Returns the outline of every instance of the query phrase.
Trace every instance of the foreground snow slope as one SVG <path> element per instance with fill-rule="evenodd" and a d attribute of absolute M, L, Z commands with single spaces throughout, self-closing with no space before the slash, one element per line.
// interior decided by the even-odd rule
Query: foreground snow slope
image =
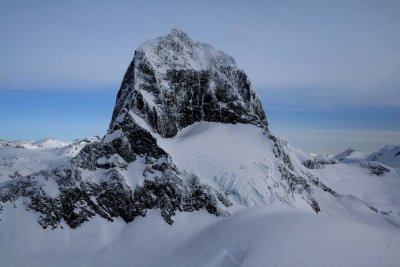
<path fill-rule="evenodd" d="M 225 218 L 216 217 L 203 211 L 192 213 L 178 213 L 176 223 L 168 225 L 157 212 L 152 211 L 145 217 L 126 224 L 120 220 L 111 223 L 97 217 L 73 231 L 64 225 L 65 229 L 43 230 L 35 221 L 35 214 L 7 205 L 5 209 L 6 216 L 0 226 L 0 266 L 166 266 L 207 266 L 213 267 L 250 266 L 397 266 L 400 261 L 400 233 L 399 228 L 386 221 L 384 217 L 376 215 L 367 210 L 358 212 L 364 216 L 363 220 L 358 220 L 345 213 L 340 216 L 319 215 L 302 209 L 291 208 L 285 205 L 273 205 L 268 207 L 250 208 Z M 14 225 L 16 220 L 20 221 L 19 226 Z"/>

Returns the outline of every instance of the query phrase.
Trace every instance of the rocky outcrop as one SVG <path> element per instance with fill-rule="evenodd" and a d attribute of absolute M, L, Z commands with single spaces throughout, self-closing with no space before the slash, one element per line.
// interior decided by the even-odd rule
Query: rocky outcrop
<path fill-rule="evenodd" d="M 0 212 L 4 203 L 13 202 L 23 197 L 26 209 L 40 213 L 38 222 L 45 229 L 49 227 L 53 229 L 62 226 L 62 220 L 71 228 L 75 228 L 97 215 L 111 221 L 118 216 L 128 223 L 132 221 L 138 216 L 145 216 L 148 210 L 157 208 L 161 210 L 161 214 L 167 223 L 172 224 L 175 211 L 193 211 L 205 208 L 210 214 L 221 215 L 227 214 L 222 207 L 228 207 L 231 203 L 223 192 L 216 192 L 206 185 L 200 183 L 199 179 L 193 176 L 184 183 L 175 169 L 170 169 L 167 164 L 161 165 L 154 165 L 146 171 L 160 171 L 162 175 L 151 180 L 145 180 L 143 184 L 133 189 L 126 184 L 126 180 L 117 169 L 110 169 L 104 176 L 104 182 L 97 183 L 83 180 L 82 173 L 77 169 L 64 169 L 53 171 L 45 171 L 14 180 L 2 185 L 0 189 Z M 44 184 L 51 182 L 57 185 L 57 194 L 51 195 Z"/>
<path fill-rule="evenodd" d="M 378 176 L 382 176 L 386 173 L 390 173 L 390 169 L 382 164 L 378 162 L 368 161 L 361 161 L 360 164 L 360 166 L 369 170 L 370 174 Z"/>
<path fill-rule="evenodd" d="M 324 165 L 338 164 L 336 163 L 340 162 L 332 156 L 328 155 L 316 155 L 318 156 L 313 156 L 310 158 L 304 160 L 303 163 L 304 166 L 309 169 L 319 169 L 324 167 Z"/>

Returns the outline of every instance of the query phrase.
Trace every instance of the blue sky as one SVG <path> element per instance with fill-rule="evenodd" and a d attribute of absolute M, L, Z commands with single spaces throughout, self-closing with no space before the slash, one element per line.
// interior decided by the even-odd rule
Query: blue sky
<path fill-rule="evenodd" d="M 104 133 L 108 125 L 119 85 L 136 48 L 146 39 L 164 35 L 174 27 L 184 30 L 194 39 L 209 43 L 233 56 L 249 76 L 265 107 L 272 131 L 288 138 L 290 142 L 308 152 L 336 153 L 351 145 L 358 148 L 372 150 L 387 144 L 400 144 L 400 17 L 400 1 L 254 1 L 250 3 L 238 1 L 83 1 L 2 1 L 0 6 L 0 138 L 13 139 L 36 139 L 48 136 L 71 139 Z"/>

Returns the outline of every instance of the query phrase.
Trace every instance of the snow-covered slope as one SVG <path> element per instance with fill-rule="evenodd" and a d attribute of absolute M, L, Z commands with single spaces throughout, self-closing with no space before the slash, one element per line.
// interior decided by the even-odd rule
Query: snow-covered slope
<path fill-rule="evenodd" d="M 64 229 L 44 230 L 37 224 L 31 222 L 36 219 L 35 214 L 24 210 L 7 205 L 3 211 L 6 215 L 0 225 L 1 238 L 0 266 L 99 266 L 174 267 L 178 266 L 187 267 L 191 266 L 218 267 L 247 266 L 251 267 L 274 266 L 308 266 L 312 267 L 337 266 L 351 267 L 356 266 L 367 266 L 397 267 L 400 260 L 400 233 L 397 221 L 387 221 L 382 217 L 374 215 L 368 210 L 363 210 L 358 206 L 353 206 L 351 199 L 347 208 L 343 206 L 340 216 L 336 215 L 317 214 L 297 208 L 293 208 L 280 204 L 266 207 L 249 208 L 228 217 L 216 217 L 204 211 L 189 213 L 177 213 L 174 225 L 169 225 L 154 211 L 128 224 L 120 220 L 109 222 L 98 217 L 74 230 L 63 224 Z M 15 224 L 17 217 L 19 222 Z"/>
<path fill-rule="evenodd" d="M 159 145 L 170 154 L 178 168 L 186 172 L 195 174 L 204 182 L 227 193 L 236 208 L 241 205 L 247 206 L 255 206 L 280 202 L 289 203 L 293 205 L 306 205 L 311 193 L 300 187 L 292 191 L 288 182 L 282 175 L 282 159 L 274 155 L 274 148 L 278 143 L 284 153 L 291 156 L 287 159 L 290 163 L 293 173 L 302 175 L 306 178 L 310 178 L 307 170 L 296 157 L 293 157 L 290 149 L 286 142 L 282 140 L 277 141 L 269 138 L 267 134 L 254 125 L 248 124 L 226 124 L 210 122 L 197 122 L 182 130 L 174 138 L 158 138 Z M 305 179 L 301 182 L 307 183 L 309 181 L 300 176 L 293 179 Z M 296 180 L 291 183 L 296 188 Z"/>
<path fill-rule="evenodd" d="M 324 168 L 309 170 L 315 175 L 321 178 L 324 183 L 331 188 L 342 195 L 348 196 L 359 199 L 368 206 L 373 207 L 372 210 L 377 209 L 379 213 L 387 214 L 391 214 L 395 216 L 400 216 L 400 196 L 399 192 L 400 188 L 400 175 L 393 171 L 387 172 L 382 175 L 371 174 L 370 170 L 358 164 L 354 164 L 338 163 L 340 164 L 329 165 L 325 165 Z"/>
<path fill-rule="evenodd" d="M 221 188 L 238 199 L 241 204 L 251 206 L 280 201 L 275 197 L 286 194 L 282 187 L 280 192 L 276 194 L 265 189 L 270 185 L 280 183 L 279 162 L 275 157 L 273 153 L 273 147 L 274 143 L 269 139 L 256 127 L 252 125 L 240 124 L 236 125 L 206 122 L 196 122 L 196 123 L 184 129 L 173 138 L 163 139 L 159 139 L 159 143 L 163 149 L 169 153 L 178 167 L 183 170 L 189 173 L 195 173 L 200 179 L 208 184 Z"/>

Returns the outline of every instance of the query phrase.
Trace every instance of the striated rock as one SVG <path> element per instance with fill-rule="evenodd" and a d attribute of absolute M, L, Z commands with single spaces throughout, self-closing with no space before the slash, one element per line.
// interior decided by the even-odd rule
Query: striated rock
<path fill-rule="evenodd" d="M 163 137 L 170 137 L 175 136 L 178 130 L 199 121 L 207 121 L 229 123 L 250 123 L 267 129 L 266 117 L 261 104 L 246 74 L 236 66 L 234 59 L 223 52 L 216 50 L 210 45 L 191 40 L 187 34 L 174 28 L 168 35 L 146 42 L 135 51 L 135 55 L 126 73 L 118 93 L 116 104 L 113 114 L 110 128 L 112 128 L 118 117 L 130 111 L 143 118 L 152 129 Z"/>

